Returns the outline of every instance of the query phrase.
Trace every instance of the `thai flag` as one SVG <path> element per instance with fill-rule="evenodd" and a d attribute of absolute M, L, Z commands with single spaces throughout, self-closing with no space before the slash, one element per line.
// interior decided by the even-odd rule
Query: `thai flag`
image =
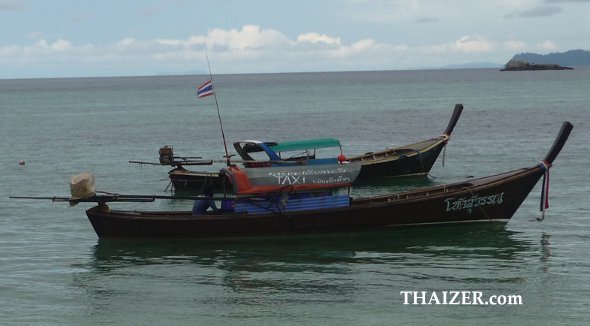
<path fill-rule="evenodd" d="M 211 80 L 209 80 L 197 88 L 197 99 L 213 95 L 213 85 Z"/>

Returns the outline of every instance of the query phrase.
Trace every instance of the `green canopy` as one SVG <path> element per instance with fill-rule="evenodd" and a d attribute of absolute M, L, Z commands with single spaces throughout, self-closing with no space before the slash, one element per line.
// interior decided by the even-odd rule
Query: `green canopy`
<path fill-rule="evenodd" d="M 316 139 L 313 139 L 294 141 L 281 142 L 274 146 L 270 146 L 271 149 L 276 152 L 287 151 L 301 150 L 322 148 L 335 147 L 340 147 L 340 143 L 339 140 L 331 138 L 320 138 Z"/>

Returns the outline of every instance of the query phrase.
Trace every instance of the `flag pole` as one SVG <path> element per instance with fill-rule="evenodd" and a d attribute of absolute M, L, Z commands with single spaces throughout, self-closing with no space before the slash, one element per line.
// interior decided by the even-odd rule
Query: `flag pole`
<path fill-rule="evenodd" d="M 213 92 L 214 97 L 218 115 L 222 137 L 224 145 L 225 155 L 227 167 L 228 166 L 230 165 L 230 157 L 228 152 L 226 139 L 224 133 L 224 131 L 221 118 L 220 113 L 218 102 L 216 95 L 214 83 L 210 65 L 207 51 L 205 51 L 210 76 Z"/>

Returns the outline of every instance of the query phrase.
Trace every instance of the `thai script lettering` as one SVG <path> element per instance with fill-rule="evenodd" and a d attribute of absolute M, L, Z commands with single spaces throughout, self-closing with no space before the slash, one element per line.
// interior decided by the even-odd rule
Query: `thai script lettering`
<path fill-rule="evenodd" d="M 498 205 L 503 203 L 503 198 L 504 192 L 501 193 L 487 196 L 474 195 L 470 197 L 455 198 L 451 198 L 445 199 L 446 205 L 446 211 L 449 212 L 450 211 L 465 210 L 469 213 L 472 213 L 473 208 L 494 205 Z"/>
<path fill-rule="evenodd" d="M 317 179 L 312 180 L 312 183 L 317 184 L 331 184 L 346 183 L 350 183 L 352 182 L 350 178 L 351 177 L 346 177 L 341 175 L 337 177 L 331 177 L 324 179 L 319 178 Z"/>
<path fill-rule="evenodd" d="M 292 185 L 309 183 L 312 184 L 323 184 L 346 183 L 351 183 L 352 181 L 351 177 L 347 175 L 347 168 L 337 167 L 339 168 L 317 169 L 310 169 L 295 171 L 276 171 L 268 172 L 267 176 L 274 177 L 278 185 Z"/>
<path fill-rule="evenodd" d="M 343 175 L 337 176 L 318 176 L 311 178 L 311 181 L 304 176 L 290 175 L 284 176 L 275 176 L 278 185 L 288 185 L 305 184 L 308 179 L 310 184 L 327 184 L 348 183 L 352 182 L 351 178 Z"/>
<path fill-rule="evenodd" d="M 296 176 L 301 175 L 299 176 L 314 175 L 318 175 L 335 174 L 346 173 L 347 170 L 344 168 L 339 168 L 341 167 L 333 169 L 325 170 L 319 170 L 311 169 L 299 171 L 290 171 L 288 172 L 286 171 L 268 172 L 268 175 L 274 177 Z"/>

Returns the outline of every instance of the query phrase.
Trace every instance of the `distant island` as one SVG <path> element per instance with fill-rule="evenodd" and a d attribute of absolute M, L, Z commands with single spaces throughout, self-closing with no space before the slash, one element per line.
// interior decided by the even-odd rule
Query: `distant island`
<path fill-rule="evenodd" d="M 515 55 L 512 59 L 509 60 L 502 71 L 542 70 L 566 70 L 573 69 L 572 66 L 586 66 L 590 65 L 590 51 L 582 50 L 571 50 L 561 53 L 553 53 L 544 55 L 533 53 L 523 53 Z"/>
<path fill-rule="evenodd" d="M 519 60 L 511 59 L 505 66 L 501 71 L 514 71 L 537 70 L 571 70 L 574 68 L 570 67 L 560 66 L 561 65 L 551 63 L 543 64 L 532 64 L 528 62 Z"/>

